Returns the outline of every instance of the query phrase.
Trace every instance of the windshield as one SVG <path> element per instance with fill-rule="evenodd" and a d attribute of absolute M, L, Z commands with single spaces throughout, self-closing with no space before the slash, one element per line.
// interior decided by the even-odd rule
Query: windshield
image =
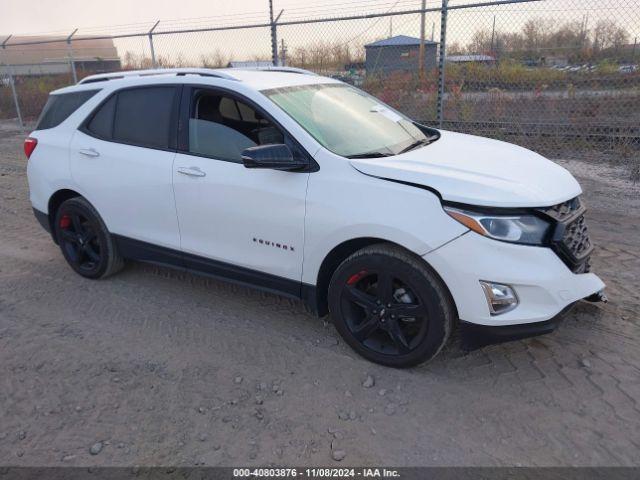
<path fill-rule="evenodd" d="M 345 84 L 317 84 L 271 89 L 262 92 L 304 128 L 324 147 L 337 154 L 349 158 L 391 156 L 426 144 L 435 138 L 427 136 L 409 119 L 373 97 L 360 90 Z"/>

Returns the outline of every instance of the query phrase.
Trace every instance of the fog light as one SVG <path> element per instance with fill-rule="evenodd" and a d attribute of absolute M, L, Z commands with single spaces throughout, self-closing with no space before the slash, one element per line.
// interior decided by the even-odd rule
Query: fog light
<path fill-rule="evenodd" d="M 484 281 L 480 281 L 483 290 L 488 303 L 489 308 L 491 315 L 497 315 L 505 313 L 515 308 L 518 304 L 518 298 L 513 288 L 507 285 Z"/>

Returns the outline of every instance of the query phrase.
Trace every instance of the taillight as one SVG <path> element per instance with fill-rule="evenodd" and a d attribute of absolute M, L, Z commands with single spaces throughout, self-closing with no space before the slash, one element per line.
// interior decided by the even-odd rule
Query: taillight
<path fill-rule="evenodd" d="M 24 144 L 24 149 L 25 155 L 27 156 L 28 160 L 35 149 L 37 145 L 37 139 L 32 137 L 29 137 L 25 139 Z"/>

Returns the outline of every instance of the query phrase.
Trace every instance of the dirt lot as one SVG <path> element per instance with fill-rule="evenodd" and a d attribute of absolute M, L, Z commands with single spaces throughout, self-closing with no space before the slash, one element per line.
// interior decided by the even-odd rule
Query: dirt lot
<path fill-rule="evenodd" d="M 104 281 L 86 281 L 72 272 L 51 240 L 34 220 L 29 203 L 21 136 L 5 130 L 0 137 L 0 465 L 216 465 L 261 464 L 319 465 L 338 464 L 331 456 L 342 449 L 345 465 L 638 465 L 640 445 L 640 234 L 640 189 L 625 180 L 627 173 L 612 166 L 565 162 L 584 186 L 592 235 L 599 246 L 593 266 L 608 284 L 609 305 L 579 304 L 556 332 L 547 336 L 490 346 L 466 354 L 455 344 L 429 365 L 402 372 L 373 365 L 356 356 L 339 338 L 332 327 L 306 313 L 301 304 L 208 279 L 141 264 L 131 264 L 121 274 Z M 368 374 L 376 380 L 370 389 L 362 385 Z"/>

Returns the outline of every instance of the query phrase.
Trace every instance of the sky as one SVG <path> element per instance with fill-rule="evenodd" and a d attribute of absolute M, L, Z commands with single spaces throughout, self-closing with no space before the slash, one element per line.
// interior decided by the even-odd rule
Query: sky
<path fill-rule="evenodd" d="M 139 0 L 111 0 L 107 1 L 85 0 L 31 0 L 26 9 L 24 0 L 1 0 L 0 5 L 0 33 L 13 33 L 69 32 L 77 26 L 92 27 L 101 27 L 137 23 L 147 23 L 160 19 L 168 20 L 235 13 L 243 11 L 255 11 L 263 9 L 266 2 L 262 0 L 244 0 L 240 2 L 208 0 Z M 242 9 L 238 8 L 242 3 Z"/>
<path fill-rule="evenodd" d="M 219 21 L 224 19 L 236 21 L 264 21 L 268 19 L 268 0 L 111 0 L 107 1 L 85 0 L 30 0 L 26 9 L 24 0 L 0 0 L 0 34 L 55 33 L 69 32 L 80 26 L 93 31 L 108 31 L 115 26 L 138 24 L 152 24 L 159 19 L 169 23 L 176 20 L 185 20 L 184 24 L 195 23 L 203 17 Z M 420 0 L 331 0 L 327 1 L 315 0 L 274 0 L 274 9 L 278 12 L 284 8 L 285 15 L 291 18 L 305 15 L 354 13 L 365 9 L 385 11 L 390 8 L 397 9 L 420 8 Z M 429 5 L 440 4 L 435 0 L 428 0 Z"/>
<path fill-rule="evenodd" d="M 9 35 L 48 34 L 67 35 L 79 27 L 78 35 L 120 34 L 147 31 L 160 19 L 159 31 L 246 24 L 260 24 L 268 21 L 269 0 L 28 0 L 0 0 L 0 35 Z M 547 18 L 561 22 L 569 20 L 581 21 L 586 16 L 591 26 L 599 19 L 609 18 L 625 25 L 633 36 L 640 34 L 640 0 L 543 0 L 529 3 L 451 12 L 447 32 L 449 41 L 467 42 L 476 30 L 491 30 L 495 18 L 496 30 L 505 32 L 519 30 L 526 21 L 535 18 Z M 328 41 L 360 49 L 366 43 L 395 34 L 419 36 L 419 14 L 395 17 L 305 25 L 278 27 L 279 40 L 285 40 L 290 49 Z M 175 58 L 181 55 L 192 56 L 187 62 L 205 56 L 212 56 L 219 50 L 230 59 L 248 60 L 270 56 L 270 40 L 268 27 L 235 31 L 153 36 L 156 54 Z M 276 14 L 283 9 L 283 21 L 416 9 L 420 7 L 421 0 L 273 0 Z M 146 36 L 115 41 L 120 56 L 128 52 L 149 57 L 149 45 Z M 438 12 L 426 15 L 426 37 L 438 40 L 440 20 Z M 441 0 L 426 0 L 427 8 L 440 6 Z M 478 0 L 450 0 L 450 5 L 473 2 Z M 63 47 L 59 55 L 66 55 Z"/>
<path fill-rule="evenodd" d="M 65 37 L 78 27 L 77 36 L 146 32 L 160 19 L 157 32 L 211 26 L 267 23 L 269 18 L 269 0 L 263 0 L 89 0 L 30 0 L 28 8 L 24 8 L 24 0 L 0 0 L 0 35 L 21 35 L 53 34 Z M 218 49 L 229 59 L 248 60 L 270 56 L 269 28 L 237 31 L 182 35 L 161 35 L 153 38 L 156 55 L 163 55 L 173 61 L 180 55 L 189 63 L 203 56 L 214 56 Z M 279 28 L 279 38 L 284 39 L 291 48 L 314 41 L 355 42 L 361 48 L 364 43 L 388 36 L 389 32 L 417 35 L 419 30 L 418 14 L 411 18 L 377 19 L 338 24 L 285 27 Z M 273 0 L 275 14 L 283 10 L 282 20 L 330 17 L 368 13 L 379 13 L 420 8 L 421 0 Z M 147 37 L 122 39 L 115 42 L 121 57 L 127 52 L 149 57 L 149 46 Z M 434 13 L 427 21 L 429 34 L 437 19 Z M 440 4 L 441 0 L 426 0 L 429 8 Z M 64 45 L 60 45 L 59 57 L 67 55 Z"/>

